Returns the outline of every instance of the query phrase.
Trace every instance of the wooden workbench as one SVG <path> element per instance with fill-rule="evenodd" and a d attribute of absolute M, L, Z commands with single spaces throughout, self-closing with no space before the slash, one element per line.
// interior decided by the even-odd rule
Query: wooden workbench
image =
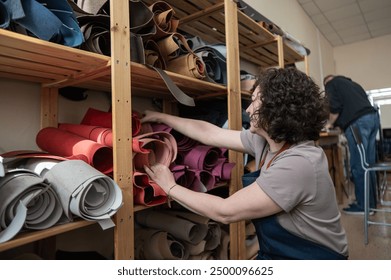
<path fill-rule="evenodd" d="M 339 143 L 339 139 L 341 132 L 338 130 L 331 130 L 320 133 L 320 138 L 318 141 L 318 145 L 322 147 L 327 157 L 329 164 L 329 171 L 335 186 L 336 193 L 336 197 L 339 204 L 343 203 L 343 195 L 346 182 L 344 172 L 344 164 L 343 166 L 344 159 L 342 151 L 342 148 Z"/>

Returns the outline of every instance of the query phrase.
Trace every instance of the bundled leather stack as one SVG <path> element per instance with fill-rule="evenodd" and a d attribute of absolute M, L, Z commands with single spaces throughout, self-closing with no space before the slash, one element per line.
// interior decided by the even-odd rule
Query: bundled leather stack
<path fill-rule="evenodd" d="M 136 217 L 137 225 L 135 232 L 135 259 L 169 260 L 188 260 L 186 259 L 199 260 L 229 259 L 229 236 L 225 227 L 209 219 L 190 212 L 179 210 L 161 210 L 157 211 L 151 210 L 145 210 L 137 213 Z"/>
<path fill-rule="evenodd" d="M 5 242 L 11 239 L 22 230 L 40 230 L 49 228 L 55 225 L 70 222 L 76 217 L 92 221 L 96 221 L 105 229 L 115 226 L 111 218 L 119 209 L 122 205 L 122 192 L 118 185 L 109 177 L 100 172 L 81 160 L 70 160 L 43 152 L 21 151 L 14 151 L 1 155 L 0 192 L 0 243 Z"/>

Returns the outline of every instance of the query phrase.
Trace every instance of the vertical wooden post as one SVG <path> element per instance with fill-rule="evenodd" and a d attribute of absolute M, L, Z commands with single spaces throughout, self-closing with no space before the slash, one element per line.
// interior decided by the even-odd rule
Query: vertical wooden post
<path fill-rule="evenodd" d="M 132 156 L 131 97 L 130 41 L 129 8 L 129 0 L 118 0 L 116 1 L 110 1 L 111 41 L 111 70 L 112 104 L 113 142 L 114 179 L 121 188 L 123 196 L 123 205 L 114 217 L 116 226 L 114 232 L 114 255 L 115 259 L 134 259 L 134 230 L 132 168 Z"/>
<path fill-rule="evenodd" d="M 58 123 L 58 90 L 57 88 L 47 87 L 41 87 L 41 113 L 40 126 L 41 128 L 48 127 L 57 127 Z"/>
<path fill-rule="evenodd" d="M 240 70 L 239 49 L 238 26 L 238 22 L 237 7 L 235 2 L 231 0 L 225 0 L 224 10 L 225 14 L 225 27 L 226 37 L 227 59 L 227 76 L 228 82 L 227 86 L 228 104 L 228 125 L 230 129 L 241 130 L 242 126 L 241 94 L 240 87 Z M 230 259 L 246 259 L 245 232 L 245 221 L 230 224 Z M 229 161 L 237 163 L 235 167 L 232 171 L 230 183 L 230 194 L 231 194 L 242 188 L 241 176 L 243 175 L 243 154 L 229 150 Z"/>
<path fill-rule="evenodd" d="M 277 36 L 277 40 L 278 54 L 279 67 L 282 68 L 286 67 L 285 66 L 284 57 L 284 49 L 283 40 L 282 36 Z"/>

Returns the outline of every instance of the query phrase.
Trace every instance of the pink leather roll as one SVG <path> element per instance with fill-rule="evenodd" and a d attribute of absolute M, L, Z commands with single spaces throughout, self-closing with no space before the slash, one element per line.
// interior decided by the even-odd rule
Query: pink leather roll
<path fill-rule="evenodd" d="M 164 124 L 155 123 L 151 123 L 151 127 L 153 131 L 164 131 L 170 133 L 175 139 L 177 143 L 178 151 L 179 152 L 183 152 L 190 151 L 198 142 L 186 136 L 179 132 Z"/>
<path fill-rule="evenodd" d="M 40 130 L 36 137 L 36 143 L 41 149 L 55 155 L 68 158 L 77 156 L 78 155 L 84 155 L 87 160 L 86 162 L 104 174 L 110 174 L 113 170 L 113 154 L 111 148 L 69 132 L 56 128 L 48 127 Z"/>
<path fill-rule="evenodd" d="M 59 124 L 58 128 L 62 130 L 67 131 L 80 136 L 91 140 L 104 145 L 107 146 L 112 147 L 113 145 L 113 138 L 112 131 L 110 128 L 106 128 L 102 127 L 89 125 L 77 124 L 61 123 L 63 124 Z"/>
<path fill-rule="evenodd" d="M 160 131 L 162 132 L 153 132 L 139 135 L 134 138 L 141 143 L 141 148 L 150 152 L 148 154 L 140 153 L 133 153 L 133 160 L 134 168 L 140 171 L 144 170 L 144 165 L 152 165 L 156 163 L 160 163 L 169 167 L 171 163 L 173 163 L 177 155 L 177 149 L 176 142 L 173 136 L 166 132 Z"/>

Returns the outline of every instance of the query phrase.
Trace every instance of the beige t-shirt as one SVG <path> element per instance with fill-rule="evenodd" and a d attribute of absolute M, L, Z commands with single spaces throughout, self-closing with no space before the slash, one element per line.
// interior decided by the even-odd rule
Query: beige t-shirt
<path fill-rule="evenodd" d="M 345 256 L 349 255 L 346 234 L 340 223 L 340 214 L 336 199 L 334 186 L 329 174 L 327 159 L 322 148 L 315 145 L 314 141 L 305 141 L 292 146 L 278 155 L 271 163 L 269 169 L 267 166 L 269 162 L 277 152 L 273 153 L 268 151 L 264 165 L 261 169 L 261 173 L 256 182 L 269 197 L 285 211 L 278 214 L 278 220 L 281 226 L 290 232 L 303 238 L 325 246 Z M 252 155 L 258 163 L 261 159 L 263 147 L 268 143 L 261 137 L 247 130 L 241 132 L 241 140 L 248 154 Z"/>

